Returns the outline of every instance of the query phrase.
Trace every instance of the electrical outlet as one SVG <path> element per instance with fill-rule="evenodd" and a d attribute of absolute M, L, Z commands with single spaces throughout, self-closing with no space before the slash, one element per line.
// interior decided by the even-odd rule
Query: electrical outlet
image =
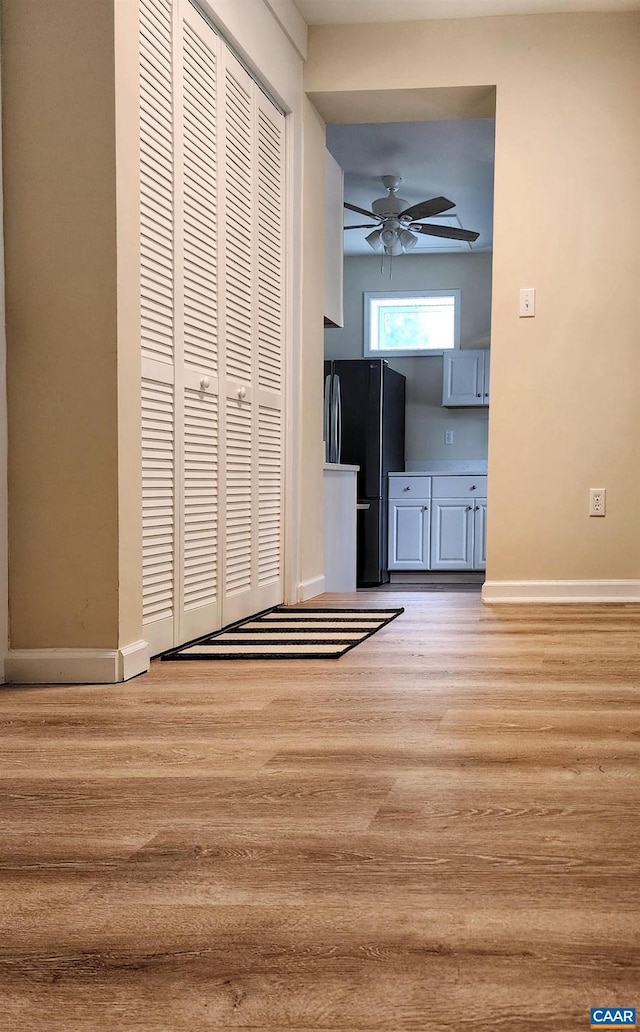
<path fill-rule="evenodd" d="M 445 445 L 453 445 L 454 441 L 454 430 L 444 430 L 444 441 Z"/>
<path fill-rule="evenodd" d="M 606 513 L 606 488 L 591 488 L 589 492 L 589 515 L 591 516 L 604 517 Z"/>

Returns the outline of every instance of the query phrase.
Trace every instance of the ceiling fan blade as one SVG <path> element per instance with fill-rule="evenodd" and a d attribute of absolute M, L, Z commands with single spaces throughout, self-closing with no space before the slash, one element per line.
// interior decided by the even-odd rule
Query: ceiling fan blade
<path fill-rule="evenodd" d="M 355 225 L 350 225 L 342 227 L 346 230 L 351 229 L 373 228 L 377 228 L 377 224 L 373 224 L 369 224 Z"/>
<path fill-rule="evenodd" d="M 455 203 L 442 196 L 439 196 L 416 204 L 406 209 L 400 213 L 400 218 L 408 217 L 414 220 L 425 218 L 433 217 L 455 207 Z"/>
<path fill-rule="evenodd" d="M 379 219 L 379 217 L 372 212 L 344 201 L 344 207 L 349 210 L 353 211 L 370 218 Z"/>
<path fill-rule="evenodd" d="M 436 237 L 471 242 L 477 240 L 480 234 L 477 232 L 451 227 L 435 225 L 424 225 L 412 224 L 408 227 L 412 232 L 416 232 Z"/>

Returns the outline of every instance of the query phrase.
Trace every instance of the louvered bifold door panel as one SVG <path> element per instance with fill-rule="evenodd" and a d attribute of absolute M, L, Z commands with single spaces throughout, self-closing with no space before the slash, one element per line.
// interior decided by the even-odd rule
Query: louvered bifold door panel
<path fill-rule="evenodd" d="M 172 25 L 172 0 L 140 0 L 140 112 L 141 126 L 140 147 L 141 187 L 141 330 L 143 357 L 173 362 L 174 316 L 174 207 L 173 189 L 174 171 Z"/>
<path fill-rule="evenodd" d="M 258 235 L 256 305 L 257 309 L 258 417 L 257 437 L 258 459 L 257 569 L 256 574 L 257 606 L 260 610 L 283 600 L 283 418 L 284 285 L 284 117 L 261 92 L 257 94 L 256 222 Z"/>
<path fill-rule="evenodd" d="M 183 558 L 182 615 L 179 638 L 186 641 L 219 627 L 218 568 L 218 473 L 219 397 L 195 386 L 185 388 L 184 403 L 183 460 Z"/>
<path fill-rule="evenodd" d="M 145 376 L 142 382 L 142 500 L 143 522 L 143 620 L 146 638 L 149 642 L 152 656 L 172 646 L 174 640 L 175 500 L 174 388 L 166 368 L 157 362 L 157 377 Z"/>
<path fill-rule="evenodd" d="M 257 583 L 256 587 L 258 611 L 282 601 L 283 473 L 283 432 L 281 411 L 270 406 L 260 405 L 258 411 L 258 498 Z"/>
<path fill-rule="evenodd" d="M 140 0 L 141 244 L 143 398 L 144 626 L 154 654 L 282 601 L 284 411 L 283 407 L 284 277 L 284 119 L 190 0 Z"/>
<path fill-rule="evenodd" d="M 253 413 L 251 401 L 228 397 L 226 401 L 225 452 L 224 598 L 223 603 L 223 621 L 225 625 L 257 611 L 254 605 L 253 594 L 254 516 L 255 483 L 253 445 Z"/>
<path fill-rule="evenodd" d="M 199 15 L 188 4 L 185 10 L 183 44 L 183 196 L 184 211 L 183 266 L 184 314 L 184 359 L 187 366 L 218 376 L 217 221 L 218 217 L 217 96 L 217 39 Z"/>
<path fill-rule="evenodd" d="M 258 149 L 257 156 L 257 213 L 256 220 L 258 232 L 257 265 L 258 372 L 260 387 L 281 395 L 283 380 L 284 314 L 284 116 L 260 93 L 257 116 Z"/>
<path fill-rule="evenodd" d="M 254 593 L 257 521 L 256 517 L 257 477 L 255 413 L 256 331 L 255 302 L 255 278 L 257 235 L 255 224 L 255 85 L 225 45 L 222 54 L 223 71 L 221 140 L 223 156 L 223 259 L 221 265 L 223 284 L 222 318 L 224 349 L 225 416 L 224 421 L 224 487 L 225 507 L 223 527 L 224 557 L 223 623 L 227 624 L 257 611 Z"/>
<path fill-rule="evenodd" d="M 225 356 L 227 377 L 248 383 L 253 379 L 254 326 L 253 302 L 253 274 L 255 238 L 253 191 L 254 171 L 253 91 L 255 87 L 250 78 L 225 47 L 224 58 L 224 214 Z"/>
<path fill-rule="evenodd" d="M 179 639 L 180 643 L 220 627 L 218 578 L 220 405 L 219 400 L 218 262 L 219 178 L 218 141 L 218 73 L 220 40 L 188 0 L 181 0 L 181 88 L 179 100 L 180 144 L 180 170 L 179 187 L 181 211 L 180 306 L 182 341 L 181 397 L 183 402 L 182 425 L 181 565 Z"/>
<path fill-rule="evenodd" d="M 173 91 L 173 0 L 140 0 L 140 215 L 142 399 L 143 609 L 144 633 L 153 655 L 173 645 L 176 603 L 175 578 L 176 514 L 175 437 L 176 411 L 174 392 L 175 289 L 174 112 Z"/>

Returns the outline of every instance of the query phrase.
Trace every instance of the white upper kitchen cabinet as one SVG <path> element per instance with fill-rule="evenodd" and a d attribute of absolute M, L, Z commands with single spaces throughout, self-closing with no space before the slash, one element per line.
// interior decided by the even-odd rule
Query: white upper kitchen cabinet
<path fill-rule="evenodd" d="M 443 357 L 443 406 L 449 407 L 464 406 L 474 407 L 489 406 L 489 380 L 490 354 L 489 350 L 466 349 L 445 353 Z"/>
<path fill-rule="evenodd" d="M 325 274 L 324 319 L 325 326 L 342 327 L 344 323 L 343 308 L 343 290 L 344 210 L 343 203 L 344 197 L 343 170 L 328 151 L 326 151 L 325 174 Z"/>

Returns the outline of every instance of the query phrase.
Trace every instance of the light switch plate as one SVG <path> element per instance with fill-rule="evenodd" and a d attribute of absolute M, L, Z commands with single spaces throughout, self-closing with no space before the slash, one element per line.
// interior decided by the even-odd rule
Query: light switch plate
<path fill-rule="evenodd" d="M 521 288 L 519 296 L 519 313 L 520 317 L 531 317 L 535 316 L 535 288 Z"/>

